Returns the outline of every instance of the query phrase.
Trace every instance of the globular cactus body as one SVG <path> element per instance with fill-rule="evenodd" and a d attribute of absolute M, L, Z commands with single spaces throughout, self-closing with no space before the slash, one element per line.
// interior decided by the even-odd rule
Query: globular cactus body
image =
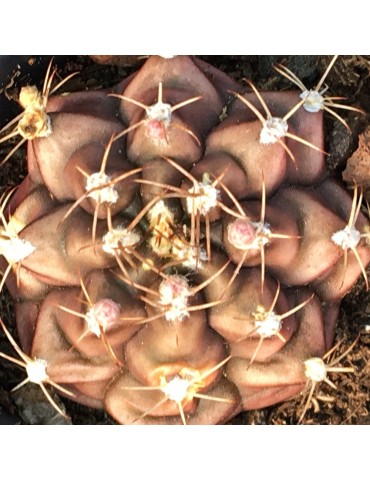
<path fill-rule="evenodd" d="M 10 201 L 2 236 L 2 269 L 11 264 L 6 282 L 17 303 L 17 323 L 22 349 L 32 358 L 45 359 L 47 375 L 56 384 L 61 385 L 80 403 L 107 410 L 119 423 L 172 424 L 222 424 L 242 410 L 261 408 L 295 396 L 306 388 L 305 360 L 325 355 L 333 341 L 340 301 L 370 261 L 370 251 L 364 240 L 368 220 L 358 210 L 354 219 L 352 198 L 338 182 L 329 178 L 325 166 L 322 111 L 310 112 L 303 109 L 299 91 L 248 93 L 226 75 L 198 59 L 183 56 L 167 59 L 151 56 L 139 71 L 108 92 L 84 92 L 50 97 L 46 106 L 52 132 L 28 141 L 28 175 Z M 360 236 L 354 247 L 344 248 L 332 239 L 334 234 L 345 229 L 351 217 Z M 32 247 L 23 254 L 10 258 L 8 236 Z"/>

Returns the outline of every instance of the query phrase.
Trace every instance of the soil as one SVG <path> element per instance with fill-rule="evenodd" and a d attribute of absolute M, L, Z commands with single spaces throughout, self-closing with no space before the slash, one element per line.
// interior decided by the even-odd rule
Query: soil
<path fill-rule="evenodd" d="M 354 368 L 354 372 L 333 374 L 330 378 L 336 386 L 336 390 L 322 382 L 316 392 L 318 401 L 308 409 L 302 424 L 370 424 L 370 294 L 362 277 L 343 301 L 335 341 L 340 343 L 333 355 L 338 356 L 355 343 L 351 350 L 342 361 L 341 365 Z M 11 389 L 25 378 L 19 368 L 7 362 L 5 368 L 0 368 L 0 424 L 9 421 L 8 414 L 13 415 L 10 421 L 23 424 L 57 424 L 62 423 L 85 424 L 111 424 L 115 423 L 105 412 L 91 409 L 64 399 L 56 399 L 72 420 L 66 421 L 49 405 L 38 387 L 29 385 L 11 394 Z M 292 85 L 273 69 L 272 65 L 282 63 L 295 73 L 308 87 L 314 87 L 332 58 L 321 56 L 202 56 L 201 58 L 222 70 L 240 82 L 249 77 L 260 90 L 274 90 L 291 89 Z M 81 73 L 68 82 L 68 91 L 105 88 L 113 85 L 133 72 L 144 62 L 144 58 L 130 56 L 122 65 L 99 65 L 87 56 L 55 57 L 60 80 L 76 70 Z M 370 123 L 370 113 L 364 114 L 343 110 L 339 112 L 349 125 L 350 130 L 331 115 L 325 113 L 325 151 L 331 155 L 327 157 L 327 165 L 333 175 L 341 178 L 346 165 L 346 161 L 357 149 L 359 136 Z M 329 75 L 330 95 L 346 97 L 346 103 L 370 112 L 370 56 L 354 56 L 339 56 Z M 307 397 L 306 392 L 295 399 L 272 407 L 240 414 L 232 420 L 230 424 L 297 424 Z M 47 65 L 49 57 L 28 58 L 26 69 L 14 68 L 7 82 L 0 85 L 0 95 L 15 100 L 21 86 L 36 83 L 30 67 L 34 65 Z M 25 164 L 25 151 L 21 147 L 0 170 L 0 188 L 2 193 L 7 187 L 18 185 L 26 173 Z M 0 314 L 15 339 L 13 302 L 4 287 L 0 300 Z M 0 336 L 0 351 L 12 356 L 14 352 L 1 331 Z M 0 157 L 4 156 L 15 143 L 8 142 L 0 145 Z M 18 114 L 17 104 L 13 101 L 14 109 L 9 116 Z M 0 125 L 4 125 L 9 120 L 1 118 Z"/>

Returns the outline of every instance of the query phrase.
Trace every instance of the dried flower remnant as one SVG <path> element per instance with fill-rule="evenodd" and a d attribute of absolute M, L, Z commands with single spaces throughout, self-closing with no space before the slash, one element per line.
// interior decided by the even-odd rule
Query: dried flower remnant
<path fill-rule="evenodd" d="M 1 129 L 0 134 L 6 132 L 16 123 L 16 127 L 9 133 L 0 138 L 0 144 L 20 134 L 22 138 L 10 152 L 5 157 L 1 163 L 7 162 L 16 151 L 27 141 L 40 137 L 48 137 L 52 132 L 52 126 L 50 117 L 46 112 L 47 105 L 49 96 L 56 92 L 59 88 L 77 73 L 71 74 L 52 88 L 52 84 L 57 71 L 55 67 L 52 71 L 52 60 L 49 64 L 45 77 L 43 88 L 40 93 L 36 86 L 28 86 L 22 87 L 19 97 L 19 104 L 25 110 Z"/>

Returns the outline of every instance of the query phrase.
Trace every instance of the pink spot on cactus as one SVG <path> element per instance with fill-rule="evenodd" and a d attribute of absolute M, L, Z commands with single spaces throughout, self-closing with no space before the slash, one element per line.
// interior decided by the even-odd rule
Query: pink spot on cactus
<path fill-rule="evenodd" d="M 228 239 L 231 244 L 235 247 L 239 249 L 246 249 L 251 247 L 256 238 L 256 229 L 253 224 L 249 220 L 245 219 L 237 219 L 230 224 L 228 228 Z"/>
<path fill-rule="evenodd" d="M 182 321 L 184 318 L 190 316 L 187 309 L 188 301 L 188 297 L 190 296 L 190 292 L 186 278 L 179 275 L 173 275 L 162 281 L 159 287 L 160 300 L 159 304 L 166 308 L 165 318 L 170 321 Z"/>
<path fill-rule="evenodd" d="M 120 308 L 118 304 L 111 299 L 103 298 L 96 303 L 93 307 L 93 311 L 95 319 L 96 319 L 97 323 L 106 328 L 112 325 L 119 319 L 120 313 Z"/>
<path fill-rule="evenodd" d="M 152 119 L 147 122 L 146 127 L 146 135 L 153 140 L 161 142 L 166 140 L 166 136 L 165 127 L 162 121 L 156 120 L 157 119 Z"/>

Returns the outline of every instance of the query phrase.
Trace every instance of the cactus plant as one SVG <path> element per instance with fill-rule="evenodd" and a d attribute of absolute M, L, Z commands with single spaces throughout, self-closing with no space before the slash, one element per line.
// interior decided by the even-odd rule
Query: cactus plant
<path fill-rule="evenodd" d="M 39 384 L 52 403 L 46 385 L 51 384 L 63 395 L 88 406 L 105 409 L 119 424 L 224 424 L 239 412 L 272 405 L 304 392 L 309 383 L 306 366 L 310 359 L 324 357 L 333 345 L 340 301 L 362 274 L 368 284 L 365 269 L 370 260 L 367 219 L 360 210 L 362 194 L 356 187 L 353 195 L 329 175 L 325 164 L 323 110 L 303 108 L 308 97 L 300 91 L 260 92 L 252 83 L 242 85 L 198 58 L 181 56 L 168 59 L 153 56 L 135 73 L 111 89 L 49 96 L 53 74 L 49 72 L 42 95 L 31 89 L 21 92 L 28 97 L 19 123 L 7 126 L 4 139 L 19 134 L 27 143 L 27 176 L 16 190 L 3 197 L 0 252 L 3 280 L 16 302 L 16 320 L 21 349 L 2 325 L 22 361 L 1 353 L 2 357 L 25 366 L 28 380 Z"/>

